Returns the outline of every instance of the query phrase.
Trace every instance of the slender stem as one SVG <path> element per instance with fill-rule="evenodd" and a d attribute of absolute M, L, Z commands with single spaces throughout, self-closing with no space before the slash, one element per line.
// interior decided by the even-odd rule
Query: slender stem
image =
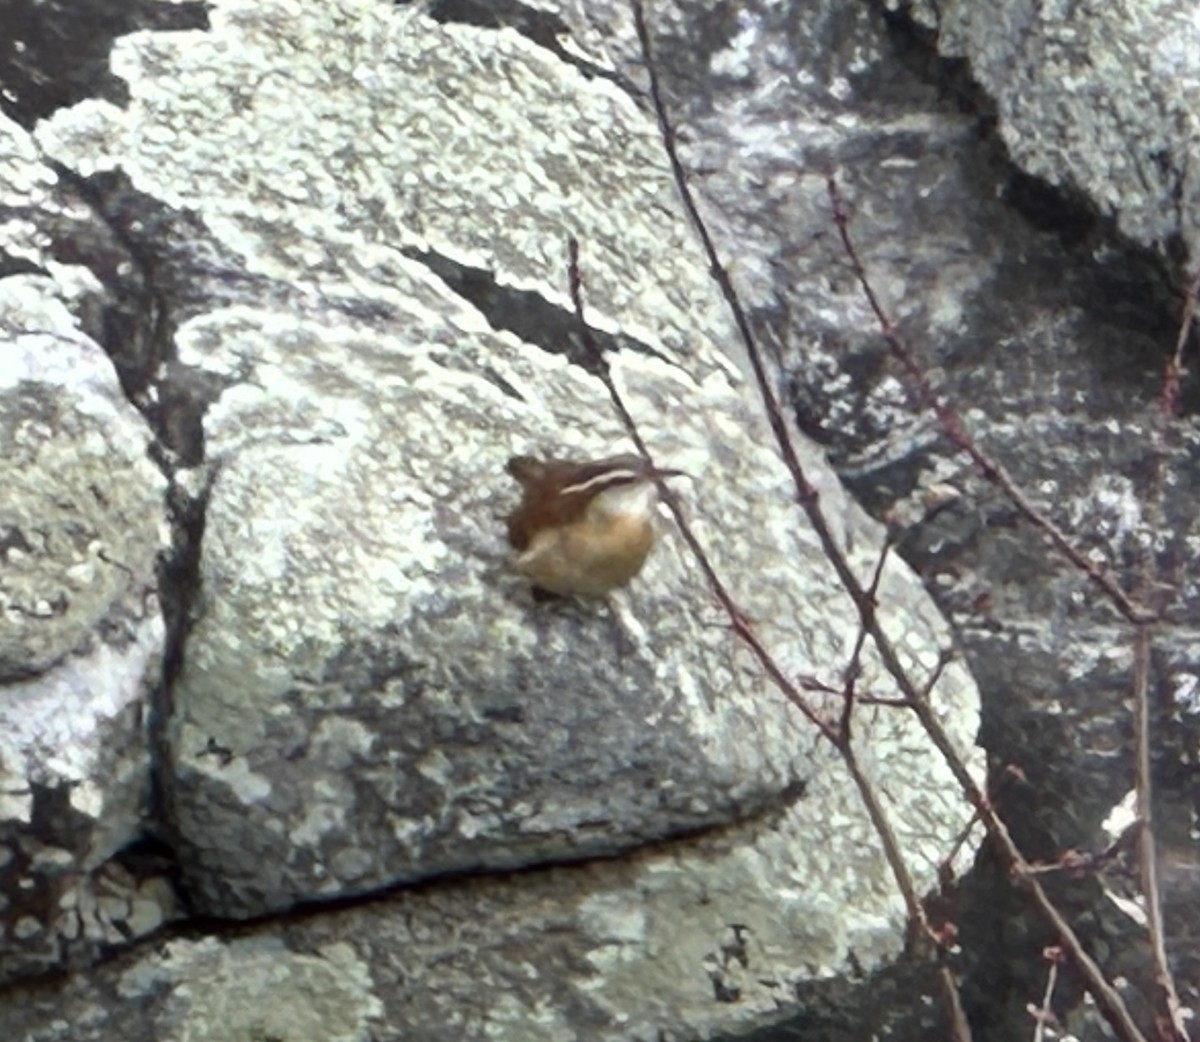
<path fill-rule="evenodd" d="M 845 253 L 863 294 L 873 312 L 889 351 L 902 367 L 925 407 L 934 413 L 942 430 L 957 449 L 969 457 L 985 480 L 999 488 L 1023 517 L 1046 536 L 1058 552 L 1104 592 L 1119 612 L 1131 622 L 1151 621 L 1154 617 L 1122 588 L 1105 565 L 1095 562 L 1073 544 L 1059 526 L 1040 510 L 1000 463 L 981 449 L 972 437 L 957 410 L 936 391 L 880 301 L 869 278 L 849 230 L 849 213 L 834 176 L 831 172 L 826 179 L 834 220 Z"/>
<path fill-rule="evenodd" d="M 748 318 L 700 213 L 676 149 L 674 132 L 664 102 L 641 0 L 631 0 L 636 29 L 650 84 L 650 95 L 664 146 L 685 210 L 696 230 L 709 263 L 710 272 L 729 307 L 752 369 L 764 410 L 779 451 L 796 487 L 796 500 L 806 514 L 839 581 L 857 608 L 862 626 L 870 634 L 880 659 L 963 791 L 1014 870 L 1025 878 L 1037 906 L 1050 922 L 1086 980 L 1088 988 L 1108 1021 L 1126 1042 L 1146 1042 L 1119 994 L 1112 988 L 1071 927 L 1046 894 L 1038 881 L 1027 873 L 1028 865 L 1004 824 L 975 781 L 928 702 L 906 672 L 895 649 L 877 620 L 874 602 L 855 575 L 821 509 L 817 489 L 807 477 L 796 452 L 760 348 Z M 1096 576 L 1097 583 L 1108 590 L 1123 614 L 1139 619 L 1147 614 L 1128 599 L 1116 584 Z M 894 873 L 907 873 L 902 861 L 891 865 Z"/>

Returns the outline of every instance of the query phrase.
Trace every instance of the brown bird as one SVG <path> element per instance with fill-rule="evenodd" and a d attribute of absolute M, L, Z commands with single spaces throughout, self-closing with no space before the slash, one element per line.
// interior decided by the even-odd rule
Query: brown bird
<path fill-rule="evenodd" d="M 514 456 L 505 468 L 522 486 L 522 502 L 507 518 L 508 538 L 517 553 L 512 567 L 539 588 L 559 595 L 602 596 L 631 581 L 640 572 L 654 542 L 653 515 L 659 498 L 656 480 L 683 474 L 679 471 L 660 469 L 638 455 L 624 454 L 589 462 Z"/>

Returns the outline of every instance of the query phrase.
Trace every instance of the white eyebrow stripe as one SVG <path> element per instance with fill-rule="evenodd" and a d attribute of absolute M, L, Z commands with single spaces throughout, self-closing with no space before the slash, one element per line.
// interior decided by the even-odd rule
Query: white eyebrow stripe
<path fill-rule="evenodd" d="M 642 476 L 639 472 L 629 469 L 617 469 L 605 471 L 585 481 L 563 488 L 562 495 L 585 491 L 598 484 L 605 484 L 617 481 L 624 481 L 637 480 Z"/>

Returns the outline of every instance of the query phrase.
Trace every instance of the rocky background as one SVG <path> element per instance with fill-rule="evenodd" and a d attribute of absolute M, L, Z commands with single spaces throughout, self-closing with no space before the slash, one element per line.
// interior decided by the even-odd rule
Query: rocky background
<path fill-rule="evenodd" d="M 940 1037 L 946 1029 L 927 960 L 904 958 L 905 905 L 846 770 L 742 650 L 679 538 L 668 528 L 643 577 L 613 605 L 538 604 L 506 568 L 501 517 L 516 497 L 502 465 L 514 451 L 603 456 L 629 443 L 575 335 L 565 280 L 565 238 L 581 238 L 591 322 L 655 459 L 688 471 L 683 507 L 751 622 L 788 672 L 840 684 L 859 626 L 779 465 L 728 313 L 680 206 L 647 95 L 644 65 L 626 5 L 439 2 L 32 4 L 0 3 L 0 608 L 0 1025 L 18 1039 L 611 1039 Z M 927 372 L 963 412 L 974 435 L 1084 551 L 1131 589 L 1148 552 L 1155 558 L 1154 764 L 1171 952 L 1185 1002 L 1192 997 L 1195 742 L 1193 429 L 1159 420 L 1158 402 L 1195 250 L 1200 27 L 1183 3 L 1002 5 L 841 3 L 656 4 L 648 10 L 659 68 L 692 186 L 785 389 L 826 516 L 865 581 L 889 527 L 898 542 L 879 591 L 882 618 L 918 677 L 932 676 L 951 644 L 961 650 L 933 690 L 937 712 L 973 770 L 988 751 L 997 802 L 1029 858 L 1100 849 L 1131 787 L 1131 627 L 957 453 L 891 363 L 834 230 L 825 177 L 834 170 L 874 284 Z M 974 1038 L 1029 1038 L 1054 938 L 986 843 L 939 910 L 960 932 L 951 957 Z M 854 743 L 921 892 L 931 892 L 971 814 L 945 765 L 907 714 L 880 704 L 857 711 Z M 1117 864 L 1048 886 L 1138 1016 L 1152 995 L 1132 883 Z M 1053 1006 L 1078 1035 L 1104 1031 L 1067 966 Z M 861 684 L 886 698 L 891 680 L 868 654 Z M 837 716 L 837 694 L 812 698 L 818 714 Z"/>

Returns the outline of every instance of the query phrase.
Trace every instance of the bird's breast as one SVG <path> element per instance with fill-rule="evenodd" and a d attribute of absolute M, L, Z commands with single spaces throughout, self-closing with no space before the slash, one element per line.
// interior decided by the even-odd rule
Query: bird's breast
<path fill-rule="evenodd" d="M 601 596 L 629 582 L 641 569 L 653 544 L 654 533 L 650 518 L 642 516 L 617 515 L 603 518 L 589 518 L 554 530 L 539 532 L 515 562 L 516 568 L 537 585 L 556 593 L 571 595 Z"/>

